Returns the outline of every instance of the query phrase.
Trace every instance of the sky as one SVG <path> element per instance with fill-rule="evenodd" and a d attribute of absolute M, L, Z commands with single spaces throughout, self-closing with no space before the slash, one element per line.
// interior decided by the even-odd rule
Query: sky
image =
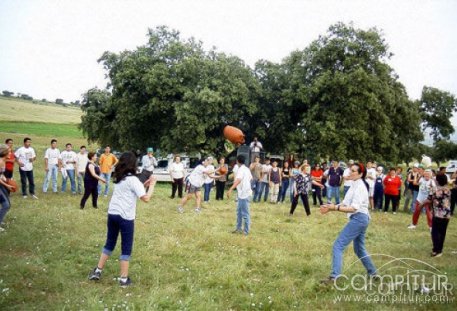
<path fill-rule="evenodd" d="M 118 52 L 133 49 L 146 43 L 147 29 L 163 25 L 180 31 L 182 38 L 193 37 L 203 42 L 206 49 L 215 47 L 220 51 L 240 57 L 251 67 L 260 59 L 278 62 L 295 50 L 305 48 L 320 35 L 324 35 L 330 26 L 340 21 L 346 23 L 352 22 L 356 28 L 367 29 L 373 27 L 380 29 L 394 56 L 389 61 L 405 87 L 411 99 L 419 99 L 423 85 L 439 88 L 457 95 L 457 17 L 457 0 L 432 0 L 375 0 L 316 1 L 270 0 L 256 1 L 240 0 L 168 1 L 72 0 L 0 0 L 0 92 L 6 90 L 52 101 L 61 97 L 67 102 L 80 100 L 83 93 L 93 87 L 105 88 L 107 82 L 104 69 L 97 61 L 104 51 Z"/>

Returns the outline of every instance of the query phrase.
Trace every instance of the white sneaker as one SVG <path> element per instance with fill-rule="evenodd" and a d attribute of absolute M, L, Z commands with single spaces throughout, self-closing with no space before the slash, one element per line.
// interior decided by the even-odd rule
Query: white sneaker
<path fill-rule="evenodd" d="M 4 228 L 0 227 L 0 232 L 4 232 L 6 230 Z"/>
<path fill-rule="evenodd" d="M 414 229 L 417 227 L 415 225 L 411 224 L 408 226 L 408 229 Z"/>
<path fill-rule="evenodd" d="M 38 200 L 38 197 L 36 195 L 32 195 L 32 198 Z"/>
<path fill-rule="evenodd" d="M 180 212 L 180 214 L 184 213 L 184 211 L 183 207 L 179 206 L 178 206 L 177 210 L 179 214 Z"/>
<path fill-rule="evenodd" d="M 394 212 L 392 213 L 395 215 L 398 213 Z"/>
<path fill-rule="evenodd" d="M 196 209 L 194 210 L 197 214 L 201 212 L 201 208 L 197 207 L 198 208 L 194 208 Z"/>
<path fill-rule="evenodd" d="M 26 199 L 27 199 L 27 195 L 24 195 L 23 198 Z"/>

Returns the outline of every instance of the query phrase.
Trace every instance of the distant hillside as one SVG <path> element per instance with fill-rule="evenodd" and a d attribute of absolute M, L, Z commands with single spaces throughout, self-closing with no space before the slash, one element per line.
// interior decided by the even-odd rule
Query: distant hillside
<path fill-rule="evenodd" d="M 0 121 L 12 121 L 38 122 L 68 124 L 73 124 L 80 123 L 82 112 L 80 108 L 76 107 L 65 107 L 60 105 L 49 103 L 33 103 L 33 102 L 16 98 L 0 96 Z"/>

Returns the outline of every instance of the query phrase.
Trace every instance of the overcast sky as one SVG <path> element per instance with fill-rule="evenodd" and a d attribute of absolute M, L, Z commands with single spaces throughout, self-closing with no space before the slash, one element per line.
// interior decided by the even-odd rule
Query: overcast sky
<path fill-rule="evenodd" d="M 194 37 L 202 41 L 207 49 L 215 46 L 220 51 L 238 56 L 251 66 L 260 59 L 279 62 L 293 50 L 304 48 L 321 34 L 325 34 L 329 26 L 339 21 L 347 23 L 353 21 L 355 27 L 365 29 L 376 27 L 382 30 L 394 56 L 390 61 L 412 99 L 419 98 L 423 85 L 431 86 L 457 94 L 457 1 L 383 0 L 308 1 L 274 0 L 251 1 L 245 0 L 167 1 L 63 0 L 0 0 L 0 89 L 29 94 L 35 98 L 53 100 L 61 97 L 67 102 L 81 99 L 81 94 L 95 86 L 105 88 L 104 70 L 97 60 L 104 51 L 118 52 L 126 49 L 130 50 L 146 43 L 146 30 L 163 24 L 181 32 L 183 38 Z"/>

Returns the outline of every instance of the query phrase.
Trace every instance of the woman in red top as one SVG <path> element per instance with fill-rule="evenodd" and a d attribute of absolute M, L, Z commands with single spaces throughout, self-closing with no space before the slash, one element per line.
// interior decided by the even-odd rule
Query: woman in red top
<path fill-rule="evenodd" d="M 401 186 L 402 183 L 400 178 L 396 174 L 396 168 L 390 168 L 389 175 L 385 177 L 383 182 L 384 186 L 385 204 L 384 208 L 384 212 L 387 213 L 388 209 L 389 209 L 390 201 L 392 201 L 392 206 L 393 214 L 396 214 L 399 198 Z"/>
<path fill-rule="evenodd" d="M 8 146 L 9 152 L 6 158 L 5 164 L 5 168 L 4 175 L 7 179 L 11 179 L 13 176 L 13 171 L 14 167 L 15 157 L 13 149 L 13 140 L 9 138 L 7 140 L 6 138 L 5 144 Z"/>
<path fill-rule="evenodd" d="M 318 183 L 319 184 L 312 183 L 312 187 L 313 205 L 317 205 L 316 197 L 317 197 L 319 201 L 319 205 L 323 205 L 321 191 L 324 187 L 322 181 L 323 174 L 323 170 L 320 167 L 319 163 L 316 163 L 312 170 L 311 169 L 311 174 L 312 180 Z"/>

